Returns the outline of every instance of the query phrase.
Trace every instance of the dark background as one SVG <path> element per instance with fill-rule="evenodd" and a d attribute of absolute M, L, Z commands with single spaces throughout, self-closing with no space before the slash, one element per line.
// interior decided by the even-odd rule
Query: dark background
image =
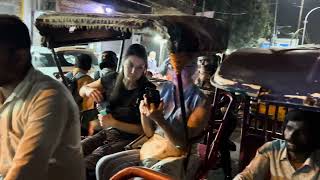
<path fill-rule="evenodd" d="M 285 35 L 291 31 L 291 32 L 295 32 L 297 29 L 299 15 L 301 0 L 279 0 L 279 5 L 278 18 L 277 25 L 280 26 L 291 26 L 291 28 L 284 28 L 280 31 L 282 36 L 287 36 Z M 311 14 L 308 19 L 306 38 L 309 44 L 310 43 L 320 44 L 320 9 L 318 9 Z M 304 18 L 309 11 L 314 8 L 320 6 L 320 0 L 305 0 L 304 9 L 300 28 L 304 27 L 303 26 L 303 22 Z M 273 7 L 270 9 L 274 9 L 274 4 Z M 301 35 L 300 38 L 301 40 Z"/>

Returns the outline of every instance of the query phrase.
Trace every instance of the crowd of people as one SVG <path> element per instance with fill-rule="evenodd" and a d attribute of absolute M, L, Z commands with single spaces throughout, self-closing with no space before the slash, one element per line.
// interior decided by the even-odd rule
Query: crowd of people
<path fill-rule="evenodd" d="M 202 133 L 208 124 L 209 106 L 212 98 L 207 98 L 213 94 L 209 78 L 214 74 L 220 60 L 218 56 L 189 56 L 184 60 L 188 62 L 181 71 L 182 82 L 184 89 L 184 101 L 186 113 L 186 123 L 182 117 L 182 113 L 178 91 L 178 80 L 170 60 L 165 61 L 159 69 L 154 61 L 155 55 L 152 51 L 148 56 L 144 46 L 137 44 L 132 44 L 127 50 L 119 72 L 117 72 L 118 59 L 115 53 L 111 51 L 104 51 L 100 65 L 101 71 L 96 72 L 93 79 L 87 74 L 91 67 L 91 57 L 87 55 L 82 55 L 77 58 L 73 71 L 66 75 L 68 87 L 34 69 L 31 63 L 31 56 L 30 52 L 31 42 L 27 27 L 18 17 L 6 15 L 0 15 L 0 150 L 0 179 L 9 180 L 39 180 L 48 179 L 57 180 L 108 179 L 122 169 L 132 166 L 141 166 L 170 175 L 173 179 L 194 179 L 197 170 L 200 165 L 200 160 L 197 150 L 197 144 L 203 140 Z M 314 139 L 318 139 L 317 129 L 319 113 L 299 110 L 291 110 L 286 117 L 286 127 L 284 133 L 284 140 L 276 140 L 265 144 L 258 151 L 256 156 L 245 170 L 234 179 L 319 179 L 319 144 Z M 81 128 L 80 113 L 92 109 L 97 109 L 97 117 L 100 127 L 99 131 L 90 122 L 88 126 L 89 136 L 81 140 Z M 162 75 L 168 80 L 155 86 L 148 78 L 148 69 L 153 73 L 161 69 Z M 126 146 L 141 135 L 147 137 L 140 149 L 125 150 Z M 147 96 L 148 92 L 158 89 L 160 98 L 158 104 Z"/>

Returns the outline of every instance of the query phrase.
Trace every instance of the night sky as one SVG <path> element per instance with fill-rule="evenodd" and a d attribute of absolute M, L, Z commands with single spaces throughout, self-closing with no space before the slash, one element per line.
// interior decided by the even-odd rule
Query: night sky
<path fill-rule="evenodd" d="M 278 26 L 292 26 L 292 27 L 285 30 L 283 28 L 283 31 L 296 32 L 297 28 L 299 13 L 300 8 L 296 6 L 300 6 L 301 0 L 279 0 L 280 6 L 279 4 L 278 19 L 278 23 L 277 21 Z M 307 35 L 311 42 L 312 43 L 320 44 L 320 9 L 318 9 L 311 14 L 308 19 L 307 30 Z M 306 15 L 311 9 L 320 6 L 320 0 L 305 0 L 305 5 L 303 14 L 301 23 Z M 303 23 L 302 22 L 300 27 L 302 28 L 303 27 Z"/>

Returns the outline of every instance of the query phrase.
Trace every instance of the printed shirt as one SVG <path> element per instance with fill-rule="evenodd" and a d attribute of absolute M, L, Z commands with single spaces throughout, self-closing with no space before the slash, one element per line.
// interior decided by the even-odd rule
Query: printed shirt
<path fill-rule="evenodd" d="M 199 158 L 197 154 L 197 143 L 191 145 L 191 151 L 187 170 L 185 173 L 183 164 L 185 156 L 185 152 L 173 144 L 166 136 L 164 130 L 160 126 L 156 126 L 155 134 L 146 142 L 143 145 L 140 151 L 140 158 L 144 166 L 159 171 L 162 171 L 158 169 L 164 168 L 166 173 L 173 177 L 175 179 L 184 179 L 189 180 L 194 176 L 195 172 L 200 164 Z M 174 84 L 170 82 L 166 82 L 159 85 L 160 95 L 164 104 L 164 119 L 170 123 L 167 124 L 174 128 L 174 132 L 184 134 L 185 132 L 185 123 L 181 115 L 181 108 L 180 104 L 175 97 L 176 92 L 176 88 Z M 184 90 L 184 100 L 187 120 L 192 112 L 198 107 L 203 107 L 206 103 L 206 97 L 196 85 L 192 85 L 185 89 Z M 202 132 L 207 123 L 207 119 L 203 119 L 198 125 L 192 135 L 189 130 L 189 138 L 197 136 Z"/>
<path fill-rule="evenodd" d="M 320 150 L 313 152 L 309 158 L 307 158 L 300 168 L 296 169 L 294 167 L 290 162 L 288 158 L 287 150 L 286 145 L 286 141 L 282 140 L 275 140 L 265 144 L 260 148 L 259 148 L 255 157 L 242 173 L 241 173 L 234 178 L 236 180 L 252 180 L 250 179 L 258 180 L 269 179 L 268 177 L 273 180 L 319 180 L 320 178 L 319 170 L 320 156 Z"/>
<path fill-rule="evenodd" d="M 67 88 L 57 81 L 31 68 L 23 81 L 21 81 L 6 100 L 2 99 L 0 105 L 0 179 L 11 180 L 69 180 L 71 179 L 84 180 L 84 169 L 80 147 L 80 131 L 79 110 Z"/>
<path fill-rule="evenodd" d="M 175 132 L 185 133 L 185 123 L 182 118 L 181 108 L 180 104 L 177 100 L 175 95 L 177 90 L 174 84 L 170 82 L 165 82 L 159 87 L 160 91 L 160 97 L 162 98 L 164 105 L 164 118 L 168 121 L 171 126 L 176 128 Z M 196 107 L 200 106 L 204 106 L 206 102 L 206 97 L 196 85 L 191 85 L 191 86 L 185 89 L 184 90 L 184 98 L 186 114 L 187 119 L 195 109 Z M 164 131 L 158 125 L 155 133 L 160 135 L 164 137 Z M 202 129 L 206 126 L 207 120 L 203 120 L 201 124 L 198 128 L 198 129 Z M 189 137 L 193 137 L 199 135 L 197 134 L 189 134 Z"/>
<path fill-rule="evenodd" d="M 81 107 L 80 111 L 84 111 L 94 109 L 94 102 L 92 98 L 90 97 L 83 97 L 83 99 L 82 103 L 80 107 Z M 81 88 L 82 87 L 93 82 L 93 79 L 88 75 L 86 75 L 77 80 L 77 91 L 79 92 Z M 78 68 L 75 68 L 73 71 L 73 76 L 82 71 Z"/>

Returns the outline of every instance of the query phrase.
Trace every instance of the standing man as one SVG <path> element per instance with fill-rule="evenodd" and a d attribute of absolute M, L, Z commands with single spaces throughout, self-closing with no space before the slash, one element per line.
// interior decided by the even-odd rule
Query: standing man
<path fill-rule="evenodd" d="M 156 57 L 156 53 L 155 51 L 151 51 L 150 53 L 149 51 L 148 60 L 148 71 L 149 71 L 153 74 L 155 74 L 157 71 L 157 67 L 158 69 L 157 64 Z"/>
<path fill-rule="evenodd" d="M 32 67 L 30 49 L 31 43 L 28 30 L 25 24 L 16 16 L 0 15 L 0 153 L 0 179 L 9 180 L 84 180 L 84 172 L 80 147 L 80 131 L 79 112 L 77 106 L 67 88 L 58 82 L 36 70 Z"/>

